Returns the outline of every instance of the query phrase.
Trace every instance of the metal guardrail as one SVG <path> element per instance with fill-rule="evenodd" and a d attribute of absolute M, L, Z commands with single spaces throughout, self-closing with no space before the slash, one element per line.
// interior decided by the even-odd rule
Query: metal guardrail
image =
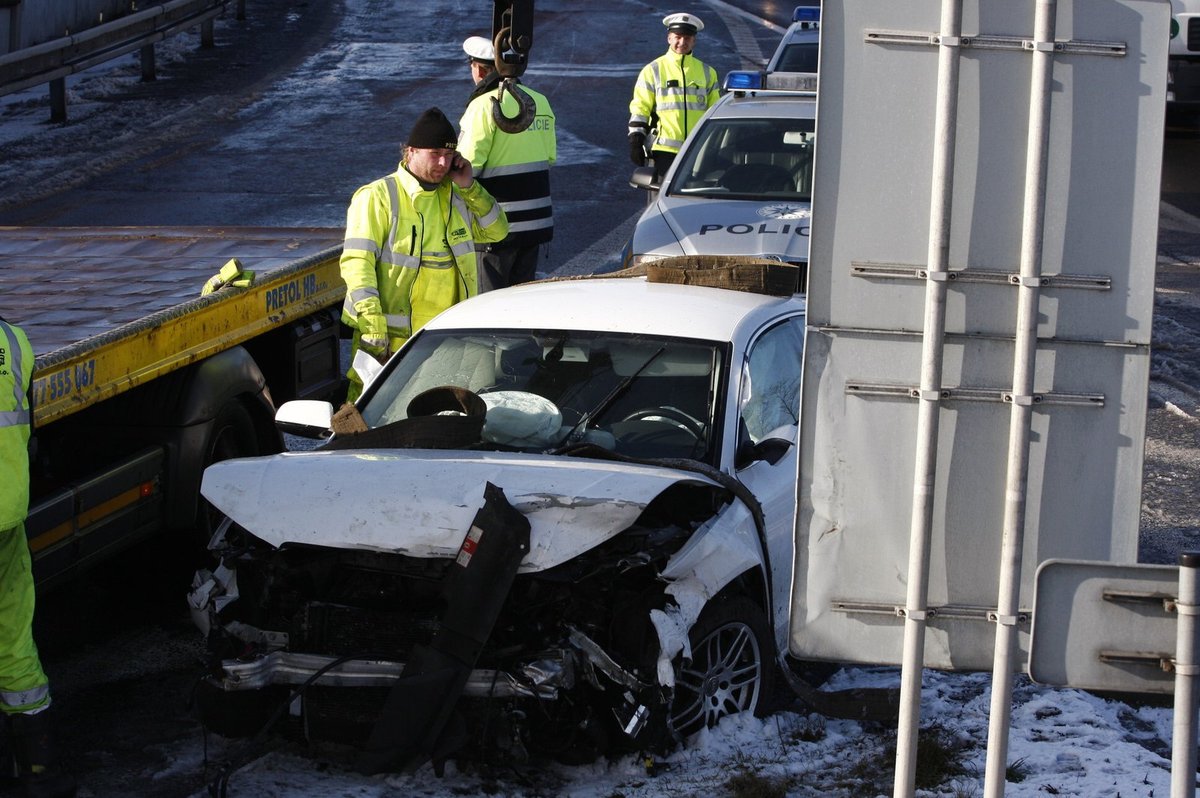
<path fill-rule="evenodd" d="M 169 0 L 169 2 L 139 11 L 77 33 L 25 48 L 0 56 L 0 96 L 44 83 L 50 83 L 52 121 L 66 120 L 65 77 L 136 50 L 142 50 L 142 79 L 154 79 L 153 43 L 198 25 L 202 25 L 201 46 L 212 47 L 212 20 L 225 11 L 229 4 L 236 3 L 238 20 L 245 19 L 245 0 Z"/>

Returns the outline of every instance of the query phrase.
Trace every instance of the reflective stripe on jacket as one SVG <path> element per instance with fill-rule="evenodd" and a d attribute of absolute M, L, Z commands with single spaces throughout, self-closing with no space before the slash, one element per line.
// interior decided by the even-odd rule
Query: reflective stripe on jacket
<path fill-rule="evenodd" d="M 678 152 L 687 136 L 702 116 L 719 98 L 717 72 L 692 55 L 678 55 L 669 51 L 664 55 L 646 65 L 639 74 L 630 105 L 629 133 L 648 134 L 652 117 L 657 116 L 657 135 L 652 149 L 668 152 Z"/>
<path fill-rule="evenodd" d="M 504 208 L 510 232 L 504 243 L 522 247 L 535 245 L 551 240 L 553 233 L 553 219 L 548 168 L 556 162 L 555 116 L 546 97 L 522 84 L 520 88 L 534 99 L 536 116 L 530 126 L 520 133 L 508 134 L 498 128 L 492 114 L 493 100 L 499 93 L 499 88 L 475 96 L 469 103 L 460 122 L 458 152 L 471 161 L 475 175 Z M 517 114 L 520 106 L 510 93 L 505 92 L 501 104 L 502 111 L 510 118 Z"/>
<path fill-rule="evenodd" d="M 340 270 L 347 289 L 342 315 L 343 322 L 359 331 L 363 316 L 386 317 L 390 351 L 394 351 L 418 329 L 438 313 L 461 300 L 479 293 L 474 243 L 501 241 L 509 231 L 505 214 L 488 191 L 476 180 L 469 189 L 460 189 L 447 179 L 434 190 L 427 190 L 402 166 L 395 172 L 358 189 L 349 205 Z"/>
<path fill-rule="evenodd" d="M 34 355 L 28 339 L 20 328 L 0 321 L 0 530 L 7 530 L 20 524 L 28 514 L 29 496 L 29 477 L 28 444 L 31 434 L 31 408 L 27 397 L 34 364 Z"/>

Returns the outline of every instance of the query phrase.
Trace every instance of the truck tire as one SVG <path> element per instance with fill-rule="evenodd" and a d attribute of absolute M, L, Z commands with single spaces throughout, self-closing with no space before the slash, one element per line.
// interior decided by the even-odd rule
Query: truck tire
<path fill-rule="evenodd" d="M 222 405 L 213 423 L 203 459 L 204 468 L 221 461 L 235 458 L 256 456 L 264 453 L 252 416 L 244 403 L 237 399 L 232 399 Z M 196 554 L 203 555 L 223 515 L 201 495 L 199 500 L 193 548 Z"/>

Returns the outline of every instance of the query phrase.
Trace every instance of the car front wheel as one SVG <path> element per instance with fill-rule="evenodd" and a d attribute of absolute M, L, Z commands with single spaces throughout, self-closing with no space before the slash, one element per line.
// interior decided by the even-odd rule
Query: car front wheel
<path fill-rule="evenodd" d="M 768 697 L 773 694 L 774 662 L 774 647 L 763 610 L 747 597 L 735 597 L 729 600 L 709 602 L 689 634 L 692 650 L 692 661 L 680 660 L 676 665 L 676 683 L 671 713 L 672 726 L 679 735 L 688 736 L 703 728 L 715 726 L 722 717 L 751 710 L 760 716 L 768 712 Z"/>

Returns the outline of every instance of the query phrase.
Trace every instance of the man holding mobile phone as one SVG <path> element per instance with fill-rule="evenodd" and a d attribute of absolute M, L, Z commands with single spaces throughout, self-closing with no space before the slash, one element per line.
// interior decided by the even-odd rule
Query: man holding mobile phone
<path fill-rule="evenodd" d="M 703 29 L 704 23 L 693 14 L 675 13 L 665 17 L 662 22 L 668 29 L 667 37 L 668 49 L 664 55 L 646 65 L 639 74 L 630 105 L 628 132 L 631 159 L 636 166 L 643 166 L 647 157 L 646 144 L 653 120 L 657 120 L 656 136 L 649 155 L 653 160 L 656 180 L 660 180 L 680 150 L 685 139 L 703 115 L 719 98 L 717 72 L 692 55 L 697 33 Z"/>
<path fill-rule="evenodd" d="M 458 136 L 446 116 L 436 107 L 422 112 L 409 134 L 397 171 L 358 189 L 349 204 L 340 270 L 347 289 L 341 319 L 354 330 L 351 358 L 360 350 L 383 362 L 434 316 L 452 305 L 479 292 L 475 243 L 501 241 L 508 233 L 508 220 L 502 208 L 484 186 L 474 179 L 470 162 L 457 152 Z M 351 381 L 347 401 L 354 401 L 363 391 L 363 381 L 352 365 L 347 375 Z"/>

